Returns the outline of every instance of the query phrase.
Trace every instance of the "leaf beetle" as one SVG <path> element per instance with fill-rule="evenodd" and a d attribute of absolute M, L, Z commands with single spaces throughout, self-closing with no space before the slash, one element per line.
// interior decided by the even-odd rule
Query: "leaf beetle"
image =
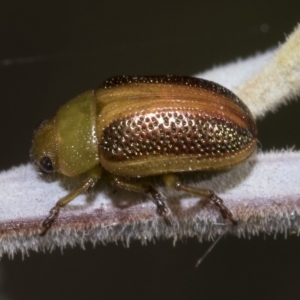
<path fill-rule="evenodd" d="M 93 187 L 100 178 L 103 168 L 111 174 L 113 184 L 121 188 L 151 195 L 157 207 L 157 212 L 169 223 L 167 206 L 159 193 L 150 185 L 133 182 L 130 178 L 161 175 L 167 187 L 209 199 L 219 210 L 224 219 L 228 219 L 235 225 L 236 219 L 220 198 L 211 190 L 199 189 L 183 184 L 177 175 L 181 172 L 227 170 L 246 160 L 255 151 L 257 144 L 257 129 L 253 116 L 245 104 L 232 92 L 216 83 L 198 78 L 179 76 L 120 76 L 108 79 L 96 90 L 86 91 L 59 108 L 54 118 L 45 121 L 35 130 L 31 150 L 31 158 L 43 173 L 58 172 L 71 178 L 84 173 L 85 179 L 81 186 L 58 201 L 42 224 L 44 231 L 48 230 L 58 215 L 60 209 L 82 193 Z"/>

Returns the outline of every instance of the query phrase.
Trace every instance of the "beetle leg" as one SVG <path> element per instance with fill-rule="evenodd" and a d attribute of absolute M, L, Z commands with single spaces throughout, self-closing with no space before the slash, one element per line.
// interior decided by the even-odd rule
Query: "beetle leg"
<path fill-rule="evenodd" d="M 169 211 L 168 207 L 165 203 L 161 198 L 161 194 L 150 185 L 148 185 L 140 183 L 133 183 L 121 180 L 119 177 L 113 177 L 112 179 L 112 183 L 116 186 L 120 188 L 132 191 L 149 194 L 151 195 L 157 208 L 157 213 L 164 218 L 165 221 L 167 225 L 171 225 L 171 223 L 167 215 Z"/>
<path fill-rule="evenodd" d="M 65 206 L 79 195 L 85 192 L 90 188 L 94 186 L 101 176 L 102 170 L 102 169 L 99 165 L 88 172 L 87 173 L 87 177 L 84 181 L 82 186 L 77 189 L 76 189 L 65 196 L 59 200 L 57 202 L 53 208 L 49 211 L 49 213 L 48 217 L 44 220 L 42 224 L 43 230 L 41 234 L 41 235 L 45 235 L 48 230 L 51 226 L 54 221 L 57 217 L 61 208 Z"/>
<path fill-rule="evenodd" d="M 166 186 L 171 187 L 173 187 L 175 190 L 182 191 L 195 195 L 196 195 L 209 199 L 219 210 L 221 214 L 224 219 L 229 219 L 233 225 L 237 225 L 237 221 L 233 218 L 233 215 L 231 211 L 224 205 L 224 201 L 216 195 L 214 191 L 207 189 L 203 189 L 195 188 L 188 186 L 187 186 L 180 182 L 180 181 L 177 175 L 173 174 L 167 174 L 163 176 L 163 178 Z"/>

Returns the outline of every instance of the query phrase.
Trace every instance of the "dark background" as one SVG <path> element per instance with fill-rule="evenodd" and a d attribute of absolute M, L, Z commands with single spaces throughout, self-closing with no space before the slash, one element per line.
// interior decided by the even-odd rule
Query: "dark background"
<path fill-rule="evenodd" d="M 0 100 L 1 155 L 0 170 L 27 162 L 32 132 L 40 121 L 53 115 L 59 105 L 81 92 L 96 87 L 107 77 L 122 74 L 146 75 L 151 74 L 174 74 L 191 75 L 215 65 L 228 62 L 239 57 L 245 57 L 270 48 L 285 40 L 285 35 L 290 33 L 300 20 L 300 1 L 254 1 L 142 1 L 2 1 L 0 5 Z M 173 246 L 171 241 L 158 241 L 145 247 L 134 241 L 128 250 L 121 245 L 97 245 L 95 249 L 89 244 L 85 250 L 78 248 L 64 250 L 63 255 L 59 249 L 47 254 L 31 252 L 23 261 L 19 254 L 12 261 L 5 257 L 1 261 L 3 278 L 2 289 L 9 299 L 110 299 L 114 298 L 133 299 L 242 299 L 299 299 L 300 269 L 300 239 L 293 236 L 286 239 L 282 236 L 274 237 L 261 236 L 246 240 L 229 237 L 223 239 L 197 270 L 193 265 L 211 244 L 207 242 L 201 244 L 191 239 Z M 288 106 L 258 122 L 260 139 L 263 150 L 284 148 L 294 146 L 299 150 L 299 103 L 293 102 Z"/>

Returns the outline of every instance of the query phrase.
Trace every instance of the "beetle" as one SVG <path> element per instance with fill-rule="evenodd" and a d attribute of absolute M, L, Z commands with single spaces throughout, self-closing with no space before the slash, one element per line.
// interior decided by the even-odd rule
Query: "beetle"
<path fill-rule="evenodd" d="M 99 89 L 86 91 L 59 108 L 54 118 L 44 121 L 34 132 L 31 154 L 31 158 L 43 174 L 57 172 L 69 177 L 85 174 L 85 179 L 80 187 L 72 191 L 56 203 L 42 224 L 45 231 L 49 229 L 63 207 L 79 195 L 92 188 L 101 177 L 103 169 L 110 173 L 113 184 L 120 188 L 151 195 L 157 207 L 157 213 L 169 223 L 168 215 L 169 211 L 159 192 L 149 184 L 132 182 L 132 177 L 162 176 L 165 186 L 171 188 L 209 199 L 219 210 L 223 218 L 236 224 L 236 219 L 224 203 L 212 190 L 195 188 L 182 183 L 179 176 L 182 172 L 228 170 L 250 157 L 255 151 L 257 144 L 257 129 L 253 116 L 245 104 L 233 93 L 219 84 L 202 79 L 182 76 L 118 76 L 106 80 Z"/>

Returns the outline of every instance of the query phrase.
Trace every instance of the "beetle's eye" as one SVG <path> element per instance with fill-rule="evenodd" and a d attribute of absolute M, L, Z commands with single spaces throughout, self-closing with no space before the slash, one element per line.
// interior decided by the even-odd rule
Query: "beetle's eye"
<path fill-rule="evenodd" d="M 48 173 L 48 174 L 53 172 L 53 168 L 51 160 L 49 157 L 46 156 L 42 158 L 39 165 L 40 168 L 43 173 Z"/>

